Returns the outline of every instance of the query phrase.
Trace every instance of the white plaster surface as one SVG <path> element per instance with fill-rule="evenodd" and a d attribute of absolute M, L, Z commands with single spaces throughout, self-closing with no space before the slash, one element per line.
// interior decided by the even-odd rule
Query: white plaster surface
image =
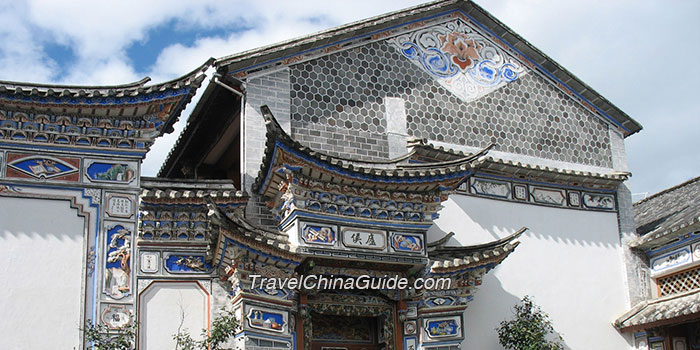
<path fill-rule="evenodd" d="M 178 329 L 185 330 L 196 340 L 201 340 L 201 330 L 207 328 L 209 315 L 208 305 L 209 297 L 195 282 L 155 282 L 139 296 L 140 310 L 139 320 L 141 325 L 140 330 L 139 342 L 141 350 L 151 350 L 174 349 L 176 344 L 172 336 L 178 333 Z"/>
<path fill-rule="evenodd" d="M 403 155 L 407 153 L 407 122 L 405 106 L 405 100 L 397 97 L 385 97 L 384 100 L 385 114 L 387 125 L 386 129 L 389 148 L 389 158 L 395 158 Z"/>
<path fill-rule="evenodd" d="M 79 329 L 81 325 L 84 218 L 79 217 L 68 201 L 0 197 L 0 281 L 4 287 L 0 289 L 0 348 L 5 350 L 22 349 L 78 349 L 81 343 Z"/>
<path fill-rule="evenodd" d="M 613 162 L 613 168 L 618 171 L 629 171 L 626 154 L 625 146 L 624 141 L 624 137 L 621 133 L 614 129 L 610 127 L 609 133 L 611 153 Z"/>
<path fill-rule="evenodd" d="M 456 233 L 447 245 L 466 245 L 486 242 L 507 236 L 524 226 L 530 228 L 521 238 L 521 243 L 505 261 L 487 274 L 465 313 L 466 340 L 463 344 L 464 349 L 500 349 L 496 329 L 501 321 L 512 317 L 512 307 L 525 295 L 530 295 L 552 319 L 555 330 L 562 335 L 567 349 L 632 349 L 631 340 L 617 332 L 611 323 L 629 308 L 625 285 L 617 218 L 617 214 L 545 207 L 454 194 L 444 205 L 439 218 L 429 232 L 428 242 L 433 241 L 452 231 Z"/>
<path fill-rule="evenodd" d="M 397 97 L 384 97 L 385 110 L 385 114 L 387 122 L 387 132 L 396 134 L 407 135 L 405 100 Z"/>

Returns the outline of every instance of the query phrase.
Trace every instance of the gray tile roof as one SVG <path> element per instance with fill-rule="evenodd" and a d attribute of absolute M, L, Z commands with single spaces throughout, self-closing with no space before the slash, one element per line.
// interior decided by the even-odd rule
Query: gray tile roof
<path fill-rule="evenodd" d="M 150 102 L 166 99 L 172 96 L 166 92 L 193 88 L 192 92 L 183 105 L 188 103 L 197 88 L 201 85 L 205 77 L 203 73 L 212 63 L 214 59 L 210 59 L 202 65 L 182 76 L 166 82 L 150 85 L 146 85 L 150 80 L 149 76 L 137 82 L 118 85 L 90 86 L 44 84 L 7 81 L 0 81 L 0 102 L 5 106 L 10 106 L 21 110 L 26 109 L 33 111 L 52 112 L 59 114 L 75 109 L 79 111 L 78 115 L 91 115 L 116 118 L 134 117 L 150 113 L 148 107 L 128 109 L 129 105 L 144 105 Z M 121 109 L 118 113 L 106 113 L 104 109 Z"/>
<path fill-rule="evenodd" d="M 569 183 L 583 183 L 587 185 L 602 187 L 611 187 L 616 188 L 619 183 L 628 179 L 631 173 L 625 172 L 597 173 L 564 169 L 534 165 L 497 158 L 489 155 L 484 155 L 482 164 L 479 169 L 482 171 L 491 171 L 508 174 L 515 177 L 522 178 L 534 178 L 540 181 L 545 181 Z M 430 161 L 447 161 L 470 156 L 473 154 L 446 148 L 442 146 L 437 147 L 422 139 L 409 140 L 408 145 L 412 150 L 410 154 L 419 160 Z"/>
<path fill-rule="evenodd" d="M 140 199 L 148 201 L 172 201 L 176 202 L 191 199 L 195 200 L 203 204 L 203 197 L 210 197 L 223 200 L 239 201 L 243 200 L 247 201 L 248 194 L 237 189 L 231 180 L 187 180 L 179 179 L 175 180 L 162 178 L 141 177 L 141 194 Z"/>
<path fill-rule="evenodd" d="M 700 318 L 700 289 L 688 292 L 646 301 L 639 304 L 616 320 L 613 325 L 622 331 L 632 331 L 641 330 L 668 324 Z"/>
<path fill-rule="evenodd" d="M 641 237 L 629 244 L 633 247 L 646 249 L 667 243 L 688 232 L 700 228 L 700 176 L 686 182 L 655 194 L 634 204 L 636 231 Z"/>

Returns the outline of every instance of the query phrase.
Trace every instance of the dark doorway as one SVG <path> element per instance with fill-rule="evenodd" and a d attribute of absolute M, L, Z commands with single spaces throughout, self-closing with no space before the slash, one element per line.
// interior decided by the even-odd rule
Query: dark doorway
<path fill-rule="evenodd" d="M 332 315 L 327 315 L 313 312 L 311 313 L 312 329 L 312 350 L 381 350 L 383 348 L 383 339 L 380 339 L 378 325 L 382 323 L 375 317 L 346 316 Z"/>

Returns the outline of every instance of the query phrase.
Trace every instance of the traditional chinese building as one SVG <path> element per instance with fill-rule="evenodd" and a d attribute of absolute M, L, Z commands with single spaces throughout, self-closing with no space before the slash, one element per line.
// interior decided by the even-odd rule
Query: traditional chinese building
<path fill-rule="evenodd" d="M 637 232 L 640 236 L 628 244 L 648 261 L 648 279 L 640 282 L 650 285 L 648 299 L 640 302 L 616 320 L 615 326 L 622 331 L 634 334 L 636 342 L 643 348 L 680 350 L 700 348 L 700 269 L 698 263 L 700 259 L 700 177 L 694 179 L 655 194 L 634 204 Z"/>
<path fill-rule="evenodd" d="M 642 129 L 637 122 L 482 9 L 469 1 L 448 0 L 425 4 L 290 41 L 210 61 L 192 73 L 168 83 L 97 87 L 72 87 L 0 82 L 0 220 L 3 229 L 0 259 L 7 268 L 0 275 L 10 287 L 0 299 L 7 316 L 0 324 L 11 348 L 84 347 L 79 325 L 89 322 L 114 329 L 138 321 L 138 349 L 164 349 L 175 346 L 171 336 L 184 328 L 195 334 L 209 327 L 222 308 L 232 309 L 242 327 L 230 346 L 237 349 L 337 349 L 436 350 L 499 348 L 495 329 L 523 295 L 532 295 L 549 315 L 569 348 L 632 349 L 635 337 L 612 326 L 615 318 L 645 298 L 644 257 L 621 243 L 636 239 L 623 139 Z M 449 278 L 452 283 L 441 288 L 359 288 L 327 289 L 254 284 L 255 277 L 289 279 L 302 276 L 360 278 L 380 284 L 395 276 L 410 281 Z M 202 82 L 205 89 L 157 177 L 141 177 L 140 163 L 154 139 L 168 131 Z M 30 337 L 37 327 L 51 331 L 45 338 Z M 30 306 L 41 319 L 25 317 Z"/>

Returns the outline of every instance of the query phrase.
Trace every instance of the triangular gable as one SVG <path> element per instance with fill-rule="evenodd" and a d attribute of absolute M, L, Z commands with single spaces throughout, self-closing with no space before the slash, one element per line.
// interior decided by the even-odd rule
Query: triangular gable
<path fill-rule="evenodd" d="M 439 80 L 440 84 L 463 100 L 475 100 L 528 73 L 528 68 L 537 72 L 543 82 L 569 98 L 572 103 L 589 110 L 591 114 L 609 123 L 626 136 L 642 130 L 639 124 L 577 78 L 472 2 L 451 0 L 431 3 L 373 18 L 332 29 L 309 36 L 219 59 L 215 65 L 223 68 L 234 77 L 244 79 L 271 68 L 289 67 L 321 57 L 375 43 L 392 43 L 402 49 L 402 53 Z M 473 42 L 474 48 L 469 48 L 468 41 Z M 432 36 L 425 36 L 425 32 L 432 32 Z M 416 41 L 417 36 L 421 36 L 423 41 Z"/>

